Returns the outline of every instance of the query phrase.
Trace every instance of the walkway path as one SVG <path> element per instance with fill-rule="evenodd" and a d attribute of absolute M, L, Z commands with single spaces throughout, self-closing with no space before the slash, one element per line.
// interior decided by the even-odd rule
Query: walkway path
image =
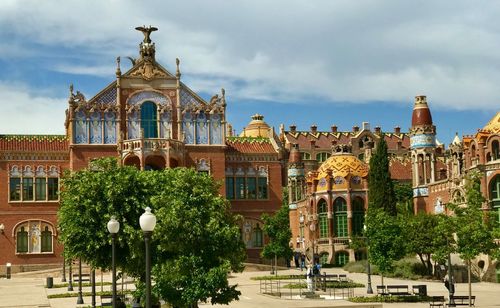
<path fill-rule="evenodd" d="M 38 308 L 46 307 L 59 308 L 69 308 L 76 307 L 76 297 L 57 299 L 47 299 L 47 294 L 66 293 L 66 288 L 45 289 L 45 279 L 50 273 L 37 274 L 28 275 L 13 275 L 12 280 L 0 279 L 0 308 L 15 307 Z M 358 308 L 365 307 L 382 307 L 378 304 L 362 305 L 356 304 L 343 300 L 299 300 L 281 299 L 259 294 L 259 281 L 251 280 L 250 277 L 269 275 L 269 271 L 252 272 L 248 271 L 234 275 L 230 280 L 231 285 L 237 283 L 242 294 L 239 301 L 232 302 L 229 307 L 241 308 L 262 307 L 268 308 L 305 307 L 354 307 Z M 500 308 L 500 284 L 488 283 L 473 283 L 473 293 L 476 297 L 476 307 L 493 308 Z M 385 278 L 385 284 L 404 284 L 408 285 L 421 284 L 426 284 L 429 295 L 436 295 L 447 296 L 447 291 L 443 283 L 431 281 L 427 282 Z M 383 307 L 394 308 L 420 308 L 429 307 L 428 303 L 395 303 L 393 304 L 383 304 Z M 365 274 L 348 274 L 348 278 L 366 285 L 367 278 Z M 457 295 L 467 295 L 467 283 L 461 283 L 456 285 Z M 300 270 L 291 269 L 280 271 L 279 274 L 301 274 Z M 366 288 L 355 288 L 355 296 L 366 296 Z M 372 283 L 374 291 L 381 281 L 379 276 L 373 276 Z M 324 269 L 328 273 L 346 273 L 340 269 Z M 91 297 L 84 297 L 84 307 L 90 306 Z M 55 274 L 54 283 L 60 283 L 60 278 Z M 109 281 L 111 275 L 105 275 L 104 280 Z M 211 304 L 201 304 L 200 307 L 209 307 Z M 228 307 L 227 305 L 217 305 L 216 307 Z M 78 291 L 75 284 L 73 293 Z M 83 291 L 90 291 L 89 286 Z M 109 285 L 104 288 L 109 290 Z M 97 287 L 98 292 L 101 287 Z"/>

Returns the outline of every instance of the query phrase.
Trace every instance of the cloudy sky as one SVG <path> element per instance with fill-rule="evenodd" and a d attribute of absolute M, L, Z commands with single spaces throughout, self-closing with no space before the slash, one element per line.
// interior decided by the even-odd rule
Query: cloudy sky
<path fill-rule="evenodd" d="M 486 0 L 479 5 L 473 1 L 333 1 L 254 0 L 250 1 L 120 1 L 116 0 L 82 1 L 31 1 L 1 0 L 0 8 L 0 134 L 43 133 L 62 134 L 69 83 L 90 98 L 114 79 L 115 57 L 137 56 L 142 34 L 133 29 L 139 25 L 154 25 L 160 29 L 151 36 L 156 45 L 158 62 L 175 72 L 175 58 L 180 57 L 183 81 L 204 97 L 210 97 L 224 86 L 228 99 L 228 118 L 238 133 L 254 113 L 261 113 L 269 123 L 277 128 L 281 122 L 287 127 L 293 123 L 305 131 L 312 123 L 326 131 L 334 123 L 342 130 L 348 130 L 364 121 L 381 126 L 384 131 L 392 131 L 394 126 L 401 126 L 405 132 L 410 125 L 412 104 L 415 95 L 427 95 L 441 142 L 449 143 L 455 133 L 471 134 L 481 127 L 499 110 L 500 94 L 500 3 Z M 124 60 L 122 72 L 131 65 Z"/>

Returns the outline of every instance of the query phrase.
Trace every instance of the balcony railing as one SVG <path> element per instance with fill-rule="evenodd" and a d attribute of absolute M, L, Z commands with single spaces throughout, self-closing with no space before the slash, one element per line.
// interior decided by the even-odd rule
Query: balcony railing
<path fill-rule="evenodd" d="M 134 139 L 124 140 L 120 145 L 120 149 L 122 153 L 124 152 L 145 151 L 152 152 L 168 150 L 180 153 L 184 150 L 184 143 L 180 141 L 172 139 L 154 138 L 149 138 L 145 139 Z"/>

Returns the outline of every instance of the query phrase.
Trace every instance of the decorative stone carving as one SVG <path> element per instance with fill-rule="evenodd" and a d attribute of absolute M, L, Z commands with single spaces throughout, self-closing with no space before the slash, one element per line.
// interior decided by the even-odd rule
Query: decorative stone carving
<path fill-rule="evenodd" d="M 167 74 L 162 70 L 158 68 L 150 61 L 144 61 L 137 69 L 130 73 L 130 76 L 137 77 L 141 77 L 146 80 L 149 81 L 155 78 L 163 78 L 167 77 Z"/>

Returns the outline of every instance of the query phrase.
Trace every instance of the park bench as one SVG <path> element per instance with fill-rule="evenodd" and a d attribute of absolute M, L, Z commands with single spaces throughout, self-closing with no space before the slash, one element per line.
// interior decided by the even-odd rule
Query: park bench
<path fill-rule="evenodd" d="M 427 296 L 427 286 L 425 285 L 413 285 L 412 287 L 412 291 L 413 295 L 418 296 Z"/>
<path fill-rule="evenodd" d="M 81 278 L 82 283 L 83 282 L 90 282 L 90 274 L 82 274 L 80 275 L 76 273 L 77 274 L 73 274 L 73 282 L 79 282 Z"/>
<path fill-rule="evenodd" d="M 112 295 L 101 295 L 100 298 L 101 303 L 101 307 L 113 306 L 112 305 Z M 106 301 L 103 301 L 104 300 Z"/>
<path fill-rule="evenodd" d="M 326 291 L 328 282 L 329 283 L 335 283 L 340 281 L 339 279 L 339 275 L 335 274 L 326 274 L 326 272 L 324 272 L 323 275 L 320 276 L 319 283 L 318 287 L 324 291 Z"/>
<path fill-rule="evenodd" d="M 464 296 L 459 296 L 453 295 L 452 298 L 455 305 L 456 306 L 468 306 L 469 304 L 469 297 L 468 295 Z M 471 306 L 475 306 L 475 296 L 471 296 Z"/>
<path fill-rule="evenodd" d="M 444 307 L 445 299 L 445 297 L 443 296 L 431 296 L 430 299 L 429 303 L 430 307 Z"/>
<path fill-rule="evenodd" d="M 410 294 L 408 285 L 387 285 L 386 287 L 388 295 L 401 296 L 405 296 L 412 295 Z"/>
<path fill-rule="evenodd" d="M 382 295 L 383 296 L 388 295 L 387 290 L 385 285 L 378 285 L 376 286 L 377 292 L 378 295 Z"/>
<path fill-rule="evenodd" d="M 339 274 L 338 277 L 339 281 L 345 282 L 348 281 L 347 276 L 346 274 Z"/>

